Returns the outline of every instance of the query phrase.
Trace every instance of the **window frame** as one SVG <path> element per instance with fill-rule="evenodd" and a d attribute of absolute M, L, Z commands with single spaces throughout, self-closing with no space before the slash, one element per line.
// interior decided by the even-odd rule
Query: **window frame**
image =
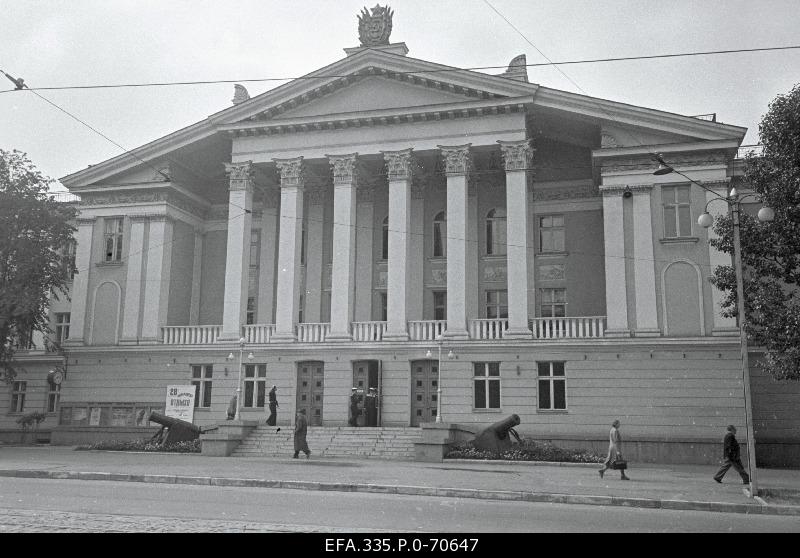
<path fill-rule="evenodd" d="M 564 287 L 544 287 L 539 289 L 539 305 L 540 317 L 547 318 L 563 318 L 567 317 L 568 302 L 567 301 L 567 289 Z M 556 307 L 563 307 L 563 315 L 555 315 L 553 312 Z M 557 301 L 555 295 L 557 291 L 563 292 L 563 301 Z M 551 312 L 550 314 L 545 314 L 545 307 L 549 307 Z M 552 294 L 552 297 L 547 297 L 548 293 Z M 548 298 L 552 298 L 552 300 L 548 300 Z"/>
<path fill-rule="evenodd" d="M 486 319 L 508 319 L 508 289 L 485 289 L 484 308 Z M 498 300 L 495 302 L 490 302 L 489 297 L 494 294 L 498 295 Z M 490 316 L 489 308 L 494 308 L 496 316 Z M 505 303 L 503 304 L 501 299 L 501 295 L 505 295 Z M 505 312 L 500 311 L 505 307 Z"/>
<path fill-rule="evenodd" d="M 207 409 L 211 407 L 211 402 L 213 395 L 213 364 L 192 364 L 191 369 L 192 378 L 191 382 L 195 387 L 195 394 L 194 409 Z"/>
<path fill-rule="evenodd" d="M 381 242 L 381 261 L 388 261 L 389 243 L 389 216 L 387 215 L 382 222 L 381 229 L 382 233 Z"/>
<path fill-rule="evenodd" d="M 55 342 L 61 346 L 65 341 L 69 339 L 71 318 L 71 312 L 59 312 L 54 314 L 54 320 L 55 318 L 54 326 Z"/>
<path fill-rule="evenodd" d="M 124 216 L 118 216 L 116 217 L 108 217 L 104 218 L 103 246 L 103 263 L 113 263 L 122 262 L 122 246 L 124 238 Z M 109 241 L 111 241 L 111 252 L 109 252 Z M 116 223 L 119 225 L 115 228 L 112 223 Z"/>
<path fill-rule="evenodd" d="M 538 229 L 539 235 L 539 252 L 544 254 L 549 253 L 563 253 L 566 249 L 566 233 L 565 218 L 564 214 L 547 214 L 537 216 Z M 546 219 L 552 220 L 557 219 L 561 219 L 561 225 L 550 224 L 549 226 L 543 226 Z M 559 232 L 561 247 L 557 247 L 556 236 Z M 548 244 L 552 244 L 552 246 L 545 247 L 545 239 L 549 239 Z"/>
<path fill-rule="evenodd" d="M 267 404 L 266 378 L 267 366 L 265 362 L 260 364 L 243 364 L 244 368 L 243 387 L 242 409 L 264 409 Z M 248 390 L 249 388 L 250 405 L 248 405 Z"/>
<path fill-rule="evenodd" d="M 691 200 L 691 196 L 692 192 L 691 185 L 678 184 L 678 185 L 661 186 L 662 213 L 664 224 L 664 238 L 688 238 L 692 237 L 693 231 Z M 689 230 L 685 231 L 681 229 L 681 211 L 683 208 L 686 212 L 686 222 Z M 681 191 L 687 192 L 688 196 L 688 201 L 684 202 L 679 201 Z M 671 221 L 675 229 L 675 235 L 669 234 L 668 224 Z M 674 212 L 673 218 L 668 218 L 668 209 Z M 665 199 L 669 193 L 671 193 L 669 201 Z"/>
<path fill-rule="evenodd" d="M 436 290 L 432 291 L 433 299 L 433 320 L 447 320 L 447 290 Z"/>
<path fill-rule="evenodd" d="M 25 403 L 27 391 L 27 380 L 16 380 L 11 383 L 10 400 L 10 408 L 9 413 L 14 414 L 23 413 L 25 408 Z"/>
<path fill-rule="evenodd" d="M 45 411 L 48 414 L 57 414 L 59 409 L 61 384 L 54 384 L 48 381 L 48 387 Z"/>
<path fill-rule="evenodd" d="M 432 258 L 447 258 L 447 221 L 446 210 L 439 211 L 434 217 L 432 224 Z"/>
<path fill-rule="evenodd" d="M 536 361 L 537 371 L 537 412 L 549 412 L 564 413 L 569 411 L 566 361 Z M 557 382 L 563 384 L 563 408 L 556 408 L 556 395 L 555 386 Z M 548 397 L 549 407 L 542 407 L 542 385 L 545 381 L 548 386 Z M 547 365 L 548 371 L 547 375 L 542 374 L 542 365 Z M 555 374 L 556 365 L 560 365 L 562 374 Z"/>
<path fill-rule="evenodd" d="M 486 247 L 485 251 L 486 255 L 492 255 L 503 256 L 507 255 L 507 213 L 505 209 L 497 207 L 490 210 L 487 214 L 485 220 L 485 233 Z M 499 227 L 502 222 L 502 236 Z"/>
<path fill-rule="evenodd" d="M 497 412 L 502 411 L 502 385 L 499 361 L 486 361 L 484 362 L 473 362 L 473 370 L 472 383 L 473 397 L 472 401 L 473 407 L 473 411 L 482 411 Z M 478 385 L 483 383 L 483 402 L 484 406 L 478 406 Z M 497 405 L 492 407 L 492 386 L 496 386 L 496 397 Z M 479 374 L 479 368 L 483 368 L 482 373 Z"/>

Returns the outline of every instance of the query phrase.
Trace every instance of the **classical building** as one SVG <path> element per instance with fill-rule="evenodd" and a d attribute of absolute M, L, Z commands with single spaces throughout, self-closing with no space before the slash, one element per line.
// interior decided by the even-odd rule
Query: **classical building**
<path fill-rule="evenodd" d="M 129 152 L 60 179 L 79 200 L 75 275 L 69 296 L 53 303 L 53 328 L 65 350 L 58 354 L 19 353 L 27 367 L 6 395 L 13 413 L 1 417 L 8 429 L 16 412 L 42 408 L 53 413 L 48 426 L 53 442 L 64 443 L 141 432 L 149 410 L 164 410 L 167 385 L 196 384 L 194 422 L 204 426 L 223 422 L 242 367 L 241 420 L 265 419 L 266 391 L 278 386 L 278 424 L 290 424 L 296 408 L 306 408 L 312 425 L 348 425 L 352 387 L 362 396 L 375 387 L 377 413 L 359 415 L 381 426 L 415 427 L 441 418 L 444 423 L 477 424 L 519 414 L 521 434 L 566 445 L 603 447 L 611 421 L 621 419 L 631 459 L 717 462 L 726 424 L 736 424 L 745 439 L 745 406 L 737 324 L 717 311 L 722 295 L 707 281 L 714 267 L 730 260 L 709 246 L 709 232 L 695 223 L 713 194 L 675 174 L 655 176 L 654 152 L 714 192 L 727 195 L 745 128 L 551 89 L 528 81 L 524 56 L 516 58 L 502 75 L 489 75 L 409 57 L 406 44 L 388 42 L 388 10 L 362 16 L 361 43 L 339 61 L 253 98 L 239 85 L 230 108 Z M 753 369 L 756 435 L 767 456 L 797 448 L 798 405 L 769 406 L 770 394 L 799 390 L 769 381 Z M 61 385 L 47 381 L 48 371 L 60 363 L 66 369 Z M 710 204 L 709 211 L 725 211 L 725 204 Z"/>

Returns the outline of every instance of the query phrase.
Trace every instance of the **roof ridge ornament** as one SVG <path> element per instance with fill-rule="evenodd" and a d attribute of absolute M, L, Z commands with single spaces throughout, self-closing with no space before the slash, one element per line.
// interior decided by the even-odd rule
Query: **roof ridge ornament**
<path fill-rule="evenodd" d="M 385 8 L 377 4 L 371 9 L 372 15 L 365 6 L 358 17 L 359 23 L 359 36 L 362 47 L 371 47 L 389 44 L 389 39 L 392 29 L 392 20 L 393 12 L 388 5 Z"/>
<path fill-rule="evenodd" d="M 507 69 L 501 76 L 506 78 L 524 82 L 529 82 L 527 72 L 526 54 L 521 54 L 512 59 Z"/>
<path fill-rule="evenodd" d="M 237 105 L 246 101 L 250 99 L 250 96 L 247 90 L 243 85 L 239 84 L 235 84 L 234 87 L 235 92 L 232 101 L 233 105 Z"/>

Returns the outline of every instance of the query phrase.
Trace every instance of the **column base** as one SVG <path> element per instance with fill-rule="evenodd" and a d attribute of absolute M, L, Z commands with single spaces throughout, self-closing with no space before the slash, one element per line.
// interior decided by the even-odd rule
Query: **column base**
<path fill-rule="evenodd" d="M 325 341 L 328 342 L 350 342 L 353 340 L 351 334 L 344 332 L 332 332 L 326 336 Z"/>
<path fill-rule="evenodd" d="M 603 332 L 605 337 L 631 337 L 631 332 L 627 329 L 607 329 Z"/>
<path fill-rule="evenodd" d="M 661 330 L 654 328 L 644 328 L 642 329 L 638 329 L 634 331 L 633 335 L 636 337 L 661 337 Z"/>
<path fill-rule="evenodd" d="M 532 331 L 526 328 L 510 328 L 504 331 L 503 337 L 506 339 L 532 339 L 533 336 Z"/>
<path fill-rule="evenodd" d="M 731 336 L 731 337 L 740 335 L 739 329 L 734 327 L 732 328 L 724 327 L 726 328 L 714 328 L 711 335 L 714 336 Z"/>
<path fill-rule="evenodd" d="M 451 340 L 468 340 L 470 337 L 468 332 L 466 329 L 460 330 L 456 330 L 446 329 L 442 335 L 444 339 Z"/>
<path fill-rule="evenodd" d="M 396 332 L 387 332 L 383 335 L 383 339 L 387 341 L 408 341 L 409 337 L 408 332 L 404 331 Z"/>

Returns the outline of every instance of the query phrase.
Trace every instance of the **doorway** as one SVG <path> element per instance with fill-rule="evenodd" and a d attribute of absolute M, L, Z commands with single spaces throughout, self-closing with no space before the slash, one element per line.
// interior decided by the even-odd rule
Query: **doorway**
<path fill-rule="evenodd" d="M 422 423 L 435 421 L 437 412 L 438 366 L 438 360 L 421 360 L 411 362 L 411 426 L 418 426 Z"/>
<path fill-rule="evenodd" d="M 323 416 L 324 374 L 324 363 L 320 361 L 308 361 L 298 363 L 297 377 L 296 402 L 296 408 L 298 412 L 302 409 L 305 409 L 309 426 L 322 426 Z"/>
<path fill-rule="evenodd" d="M 353 386 L 358 397 L 358 415 L 356 421 L 357 426 L 361 427 L 366 426 L 376 427 L 381 425 L 381 411 L 382 403 L 381 378 L 382 372 L 381 361 L 375 360 L 353 361 Z"/>

